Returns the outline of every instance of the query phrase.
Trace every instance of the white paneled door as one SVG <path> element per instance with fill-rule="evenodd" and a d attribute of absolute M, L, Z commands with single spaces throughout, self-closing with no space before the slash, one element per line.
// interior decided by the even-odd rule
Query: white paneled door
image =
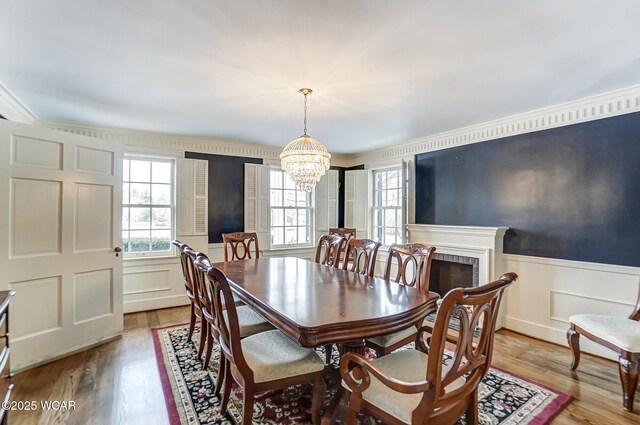
<path fill-rule="evenodd" d="M 14 371 L 107 339 L 121 332 L 123 324 L 122 282 L 121 225 L 121 178 L 122 154 L 119 144 L 48 129 L 0 120 L 0 290 L 12 289 L 17 292 L 10 309 L 11 367 Z"/>

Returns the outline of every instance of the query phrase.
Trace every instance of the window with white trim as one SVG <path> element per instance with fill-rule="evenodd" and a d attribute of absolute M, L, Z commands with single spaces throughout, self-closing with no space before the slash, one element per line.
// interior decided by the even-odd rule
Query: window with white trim
<path fill-rule="evenodd" d="M 383 246 L 388 246 L 394 243 L 402 243 L 403 239 L 403 225 L 402 168 L 394 168 L 375 171 L 373 177 L 374 182 L 373 217 L 373 239 L 381 242 Z"/>
<path fill-rule="evenodd" d="M 312 220 L 311 193 L 297 190 L 295 184 L 286 173 L 280 170 L 271 170 L 269 175 L 270 199 L 270 221 L 271 247 L 298 246 L 307 246 L 311 244 Z"/>
<path fill-rule="evenodd" d="M 171 243 L 174 233 L 174 160 L 126 157 L 123 161 L 123 212 L 122 227 L 123 249 L 124 253 L 131 256 L 142 255 L 165 255 L 171 253 Z"/>

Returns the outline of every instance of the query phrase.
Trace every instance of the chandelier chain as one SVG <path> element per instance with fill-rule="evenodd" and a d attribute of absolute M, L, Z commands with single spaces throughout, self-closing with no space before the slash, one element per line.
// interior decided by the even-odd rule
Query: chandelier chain
<path fill-rule="evenodd" d="M 304 93 L 304 133 L 302 134 L 306 135 L 307 133 L 307 93 Z"/>

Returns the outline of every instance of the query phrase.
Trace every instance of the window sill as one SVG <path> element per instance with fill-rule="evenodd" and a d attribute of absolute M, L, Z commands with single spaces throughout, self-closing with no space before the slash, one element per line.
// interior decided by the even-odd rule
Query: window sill
<path fill-rule="evenodd" d="M 316 245 L 304 245 L 288 246 L 284 245 L 282 246 L 272 247 L 268 250 L 265 250 L 265 252 L 277 252 L 294 251 L 299 250 L 314 249 Z"/>
<path fill-rule="evenodd" d="M 141 256 L 123 256 L 124 262 L 132 262 L 145 261 L 158 260 L 163 261 L 179 259 L 179 254 L 168 254 L 166 255 Z"/>

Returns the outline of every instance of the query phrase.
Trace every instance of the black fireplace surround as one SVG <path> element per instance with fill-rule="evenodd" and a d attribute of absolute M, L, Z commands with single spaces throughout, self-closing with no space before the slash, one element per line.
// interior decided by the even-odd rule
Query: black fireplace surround
<path fill-rule="evenodd" d="M 429 290 L 435 292 L 443 296 L 453 288 L 464 287 L 462 288 L 477 287 L 479 284 L 479 258 L 445 254 L 435 252 L 433 256 L 430 274 L 429 285 Z"/>

